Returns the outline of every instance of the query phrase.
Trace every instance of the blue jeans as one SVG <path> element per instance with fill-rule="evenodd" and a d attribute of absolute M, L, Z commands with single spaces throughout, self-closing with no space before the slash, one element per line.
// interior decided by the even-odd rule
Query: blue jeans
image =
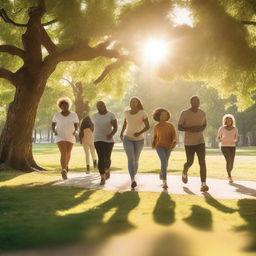
<path fill-rule="evenodd" d="M 139 157 L 144 145 L 144 139 L 137 141 L 132 140 L 126 137 L 124 137 L 123 143 L 124 149 L 128 159 L 128 168 L 131 179 L 133 179 L 134 178 L 136 174 L 138 169 L 138 165 Z"/>
<path fill-rule="evenodd" d="M 171 153 L 171 150 L 168 149 L 164 147 L 158 146 L 157 145 L 156 150 L 161 162 L 161 172 L 163 180 L 166 180 L 167 174 L 168 161 Z"/>

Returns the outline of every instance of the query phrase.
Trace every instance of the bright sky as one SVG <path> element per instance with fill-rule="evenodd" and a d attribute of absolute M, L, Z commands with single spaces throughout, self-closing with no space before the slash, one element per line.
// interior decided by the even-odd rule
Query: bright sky
<path fill-rule="evenodd" d="M 173 11 L 169 16 L 170 20 L 174 23 L 175 26 L 183 25 L 187 25 L 191 27 L 193 26 L 194 20 L 192 14 L 188 9 L 184 8 L 183 8 L 176 6 L 173 10 Z"/>

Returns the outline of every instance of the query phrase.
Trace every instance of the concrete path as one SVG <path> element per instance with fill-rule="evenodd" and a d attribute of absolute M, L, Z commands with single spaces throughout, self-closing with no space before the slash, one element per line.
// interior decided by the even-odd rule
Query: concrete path
<path fill-rule="evenodd" d="M 200 177 L 188 177 L 188 183 L 183 185 L 180 175 L 168 175 L 168 184 L 169 188 L 166 190 L 162 190 L 161 183 L 157 174 L 138 174 L 136 179 L 138 186 L 134 189 L 137 191 L 143 191 L 160 192 L 164 191 L 170 194 L 187 194 L 211 197 L 221 199 L 235 199 L 252 198 L 256 199 L 256 182 L 250 181 L 234 181 L 234 183 L 230 185 L 227 180 L 223 180 L 208 178 L 207 180 L 207 184 L 210 188 L 208 192 L 204 193 L 200 192 Z M 93 173 L 91 174 L 68 172 L 68 180 L 63 181 L 63 180 L 54 183 L 54 185 L 63 186 L 70 186 L 88 189 L 119 191 L 127 191 L 131 190 L 130 184 L 130 178 L 128 174 L 119 173 L 117 174 L 111 174 L 111 176 L 104 186 L 99 186 L 100 178 L 99 174 Z"/>

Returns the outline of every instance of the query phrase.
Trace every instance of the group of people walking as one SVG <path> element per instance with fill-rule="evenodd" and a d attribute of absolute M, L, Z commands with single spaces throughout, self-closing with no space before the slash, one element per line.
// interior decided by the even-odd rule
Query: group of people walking
<path fill-rule="evenodd" d="M 55 135 L 55 139 L 61 155 L 60 159 L 62 179 L 67 179 L 68 168 L 72 147 L 76 140 L 75 135 L 79 132 L 79 138 L 85 152 L 86 166 L 86 173 L 90 173 L 90 153 L 92 157 L 94 168 L 97 167 L 101 176 L 100 185 L 104 185 L 106 180 L 110 178 L 111 155 L 114 144 L 113 136 L 116 134 L 118 126 L 114 113 L 110 112 L 103 101 L 98 101 L 96 105 L 98 112 L 92 115 L 92 117 L 87 116 L 81 121 L 80 128 L 78 118 L 76 113 L 70 111 L 72 103 L 69 98 L 63 98 L 57 101 L 61 111 L 55 114 L 52 120 L 52 128 Z M 200 100 L 198 96 L 193 96 L 190 100 L 191 107 L 183 111 L 180 116 L 178 123 L 178 130 L 185 132 L 184 142 L 186 155 L 186 162 L 183 167 L 182 176 L 183 183 L 188 183 L 188 171 L 194 161 L 195 154 L 197 154 L 200 169 L 201 191 L 205 192 L 209 190 L 206 181 L 205 143 L 203 133 L 207 125 L 206 115 L 204 111 L 200 109 Z M 144 134 L 150 127 L 147 114 L 144 109 L 141 100 L 134 96 L 130 101 L 130 109 L 124 112 L 124 120 L 120 135 L 128 161 L 128 169 L 131 180 L 131 187 L 134 189 L 137 185 L 136 176 L 139 166 L 139 158 L 144 145 Z M 157 108 L 153 114 L 153 118 L 157 123 L 154 127 L 154 133 L 152 139 L 152 146 L 156 151 L 159 157 L 161 164 L 160 179 L 163 181 L 162 186 L 164 189 L 168 188 L 167 181 L 167 173 L 168 161 L 172 151 L 176 145 L 177 138 L 175 128 L 173 124 L 168 122 L 171 114 L 166 108 Z M 235 120 L 233 116 L 229 114 L 223 117 L 223 124 L 219 129 L 217 137 L 220 143 L 222 152 L 226 161 L 226 166 L 229 182 L 233 182 L 231 174 L 234 162 L 236 146 L 239 137 L 237 128 L 235 126 Z M 97 152 L 98 161 L 97 162 L 95 151 Z"/>

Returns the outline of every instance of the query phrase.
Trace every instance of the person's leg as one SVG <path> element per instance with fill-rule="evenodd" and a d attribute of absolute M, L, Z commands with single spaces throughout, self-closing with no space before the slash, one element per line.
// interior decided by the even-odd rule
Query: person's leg
<path fill-rule="evenodd" d="M 184 165 L 182 173 L 182 179 L 183 183 L 187 184 L 186 183 L 188 182 L 188 178 L 187 173 L 191 165 L 193 164 L 194 160 L 195 150 L 196 150 L 195 146 L 185 146 L 186 158 L 186 163 Z"/>
<path fill-rule="evenodd" d="M 94 142 L 95 147 L 98 157 L 98 169 L 100 174 L 103 179 L 105 175 L 105 171 L 104 154 L 104 145 L 103 147 L 104 142 L 98 141 L 100 142 Z"/>
<path fill-rule="evenodd" d="M 110 172 L 111 160 L 111 156 L 114 144 L 115 143 L 105 143 L 104 147 L 105 147 L 104 153 L 105 151 L 104 157 L 105 167 L 106 179 L 109 179 L 110 177 Z"/>
<path fill-rule="evenodd" d="M 90 165 L 90 159 L 89 148 L 88 144 L 84 143 L 82 144 L 84 149 L 85 154 L 86 166 Z"/>
<path fill-rule="evenodd" d="M 230 169 L 230 173 L 231 173 L 233 169 L 235 156 L 236 148 L 237 147 L 230 147 L 230 162 L 231 160 Z"/>
<path fill-rule="evenodd" d="M 128 163 L 128 170 L 132 181 L 134 181 L 135 173 L 135 159 L 134 146 L 133 141 L 126 138 L 125 137 L 123 141 L 123 145 L 126 155 L 127 155 Z"/>
<path fill-rule="evenodd" d="M 67 163 L 67 152 L 66 143 L 63 141 L 61 141 L 57 143 L 61 156 L 60 157 L 60 161 L 62 172 L 61 170 L 62 177 L 63 179 L 67 179 L 67 169 L 66 171 Z"/>
<path fill-rule="evenodd" d="M 90 150 L 92 159 L 93 159 L 93 167 L 96 168 L 97 168 L 97 160 L 96 155 L 95 148 L 94 144 L 90 145 L 89 146 Z"/>
<path fill-rule="evenodd" d="M 138 141 L 134 141 L 134 147 L 135 163 L 135 175 L 137 174 L 139 163 L 139 158 L 143 148 L 144 144 L 144 140 L 140 140 Z"/>
<path fill-rule="evenodd" d="M 67 141 L 65 142 L 66 144 L 67 154 L 67 158 L 66 161 L 67 159 L 66 165 L 68 169 L 69 162 L 71 157 L 71 152 L 73 147 L 73 143 Z"/>
<path fill-rule="evenodd" d="M 166 151 L 164 147 L 159 147 L 161 146 L 157 147 L 156 146 L 156 150 L 160 160 L 161 164 L 161 169 L 162 179 L 166 181 L 167 167 L 167 155 L 165 151 Z"/>
<path fill-rule="evenodd" d="M 221 150 L 223 154 L 226 161 L 226 170 L 229 178 L 231 176 L 230 171 L 230 163 L 231 161 L 230 156 L 231 156 L 230 154 L 229 147 L 221 147 Z"/>
<path fill-rule="evenodd" d="M 201 182 L 206 182 L 206 170 L 205 153 L 205 144 L 199 144 L 201 145 L 197 145 L 196 152 L 198 159 L 198 160 L 200 167 L 200 174 Z"/>
<path fill-rule="evenodd" d="M 189 169 L 192 165 L 194 161 L 195 152 L 196 150 L 195 146 L 185 146 L 186 158 L 186 163 L 184 164 L 183 173 L 186 174 L 187 174 L 187 173 Z"/>

